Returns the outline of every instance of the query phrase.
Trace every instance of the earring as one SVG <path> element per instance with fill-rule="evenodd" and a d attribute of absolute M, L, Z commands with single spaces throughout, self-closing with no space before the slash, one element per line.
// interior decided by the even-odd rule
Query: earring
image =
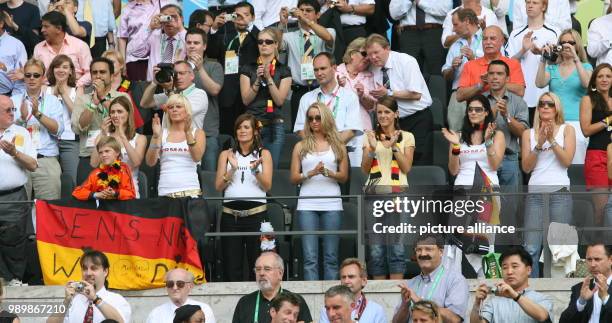
<path fill-rule="evenodd" d="M 592 93 L 593 92 L 596 92 L 598 90 L 595 88 L 591 88 Z"/>

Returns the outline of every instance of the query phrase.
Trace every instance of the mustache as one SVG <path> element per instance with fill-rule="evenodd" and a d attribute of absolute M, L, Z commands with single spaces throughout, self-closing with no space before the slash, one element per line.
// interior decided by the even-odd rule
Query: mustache
<path fill-rule="evenodd" d="M 432 260 L 431 256 L 424 255 L 426 256 L 419 256 L 418 259 L 421 260 Z"/>

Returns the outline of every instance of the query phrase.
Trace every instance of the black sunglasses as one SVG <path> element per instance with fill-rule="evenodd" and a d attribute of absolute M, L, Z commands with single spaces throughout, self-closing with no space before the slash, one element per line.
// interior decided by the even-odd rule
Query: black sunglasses
<path fill-rule="evenodd" d="M 554 108 L 556 107 L 555 102 L 551 101 L 539 101 L 538 103 L 538 107 L 541 108 L 545 107 L 545 106 L 550 108 Z"/>
<path fill-rule="evenodd" d="M 167 281 L 166 282 L 166 287 L 169 288 L 174 288 L 175 282 L 178 289 L 181 289 L 186 286 L 186 282 L 184 281 L 177 280 L 176 282 L 171 280 Z"/>
<path fill-rule="evenodd" d="M 481 113 L 485 111 L 485 108 L 483 107 L 468 107 L 467 111 L 470 112 Z"/>
<path fill-rule="evenodd" d="M 35 73 L 25 73 L 24 76 L 26 78 L 33 78 L 37 79 L 41 77 L 42 75 L 43 74 Z"/>
<path fill-rule="evenodd" d="M 270 39 L 258 39 L 257 43 L 260 45 L 263 45 L 265 43 L 267 45 L 271 45 L 275 43 L 275 41 Z"/>
<path fill-rule="evenodd" d="M 321 116 L 319 115 L 315 115 L 317 116 L 312 117 L 314 116 L 308 116 L 308 121 L 311 122 L 315 121 L 320 122 L 321 120 Z"/>
<path fill-rule="evenodd" d="M 558 43 L 561 45 L 568 44 L 569 44 L 573 46 L 577 45 L 576 44 L 576 42 L 574 41 L 562 41 Z"/>

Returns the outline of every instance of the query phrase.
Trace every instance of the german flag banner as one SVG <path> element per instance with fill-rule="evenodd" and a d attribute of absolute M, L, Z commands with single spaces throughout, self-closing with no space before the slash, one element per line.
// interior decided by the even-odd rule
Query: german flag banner
<path fill-rule="evenodd" d="M 109 287 L 115 289 L 134 290 L 164 287 L 164 273 L 175 268 L 183 268 L 194 274 L 196 283 L 205 283 L 205 276 L 198 250 L 198 240 L 203 238 L 205 226 L 202 222 L 206 217 L 206 202 L 201 199 L 178 199 L 161 198 L 154 199 L 123 201 L 100 201 L 99 207 L 92 201 L 84 202 L 73 200 L 36 201 L 36 211 L 37 243 L 41 267 L 45 284 L 50 285 L 62 285 L 71 280 L 81 280 L 81 270 L 79 262 L 84 246 L 104 252 L 110 260 Z"/>

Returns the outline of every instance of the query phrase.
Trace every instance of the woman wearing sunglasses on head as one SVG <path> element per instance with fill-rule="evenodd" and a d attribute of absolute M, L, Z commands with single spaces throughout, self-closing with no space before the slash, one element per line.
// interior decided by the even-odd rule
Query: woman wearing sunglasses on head
<path fill-rule="evenodd" d="M 280 109 L 281 109 L 289 92 L 291 84 L 291 72 L 288 67 L 278 61 L 278 48 L 282 35 L 278 29 L 269 27 L 258 33 L 258 45 L 260 56 L 256 62 L 242 67 L 240 73 L 240 91 L 242 100 L 246 107 L 246 113 L 254 115 L 263 126 L 261 132 L 262 144 L 271 152 L 274 168 L 277 168 L 285 136 L 285 128 Z"/>
<path fill-rule="evenodd" d="M 412 323 L 442 323 L 443 321 L 439 311 L 439 307 L 434 302 L 426 300 L 422 300 L 413 304 L 411 309 L 412 313 Z"/>
<path fill-rule="evenodd" d="M 532 129 L 523 132 L 521 143 L 522 167 L 524 172 L 531 173 L 528 186 L 529 193 L 535 193 L 526 196 L 525 211 L 525 228 L 536 229 L 542 229 L 543 223 L 544 195 L 537 193 L 568 192 L 570 185 L 570 180 L 567 173 L 567 169 L 571 164 L 576 146 L 575 129 L 564 121 L 563 107 L 559 97 L 549 91 L 540 96 L 534 118 L 534 124 Z M 550 221 L 561 223 L 569 223 L 571 219 L 572 205 L 572 196 L 565 194 L 550 194 L 549 199 L 549 217 Z M 533 259 L 531 277 L 539 278 L 539 263 L 543 231 L 527 231 L 525 235 L 525 248 Z"/>
<path fill-rule="evenodd" d="M 542 57 L 539 64 L 536 77 L 536 85 L 540 88 L 544 88 L 548 85 L 550 91 L 558 96 L 563 107 L 563 117 L 566 122 L 576 129 L 580 129 L 579 116 L 579 112 L 580 100 L 586 93 L 590 77 L 591 77 L 593 68 L 588 62 L 586 53 L 584 49 L 580 35 L 575 30 L 564 30 L 559 37 L 557 45 L 550 45 L 543 48 L 544 52 L 550 54 L 555 46 L 562 46 L 562 50 L 558 54 L 558 58 L 553 62 Z M 572 164 L 583 164 L 584 162 L 588 141 L 584 136 L 581 131 L 575 131 L 576 141 L 576 149 Z"/>

